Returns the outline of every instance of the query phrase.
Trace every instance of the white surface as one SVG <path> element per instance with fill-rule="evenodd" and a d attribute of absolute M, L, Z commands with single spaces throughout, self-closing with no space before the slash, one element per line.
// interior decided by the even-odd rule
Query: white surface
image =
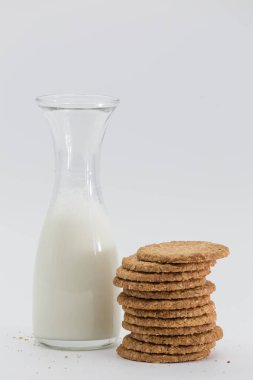
<path fill-rule="evenodd" d="M 252 361 L 249 355 L 253 352 L 252 333 L 252 274 L 253 156 L 252 151 L 253 131 L 252 97 L 253 79 L 252 27 L 253 2 L 248 0 L 131 0 L 127 1 L 109 0 L 45 0 L 41 2 L 10 0 L 0 0 L 0 158 L 0 248 L 1 252 L 0 281 L 1 312 L 0 321 L 3 330 L 12 334 L 5 326 L 28 326 L 27 333 L 31 332 L 32 277 L 39 233 L 44 219 L 52 189 L 54 159 L 51 139 L 43 117 L 34 100 L 37 95 L 62 91 L 108 94 L 121 97 L 121 103 L 112 117 L 104 143 L 102 173 L 104 196 L 114 227 L 120 255 L 128 255 L 141 245 L 157 241 L 184 239 L 203 239 L 227 244 L 231 248 L 232 256 L 219 262 L 212 276 L 218 288 L 214 296 L 217 305 L 219 321 L 226 333 L 216 352 L 218 363 L 209 359 L 205 362 L 175 366 L 144 365 L 120 360 L 112 350 L 83 354 L 80 366 L 75 369 L 85 379 L 90 368 L 95 378 L 110 377 L 110 370 L 115 378 L 148 377 L 184 378 L 202 378 L 213 373 L 228 379 L 237 378 L 247 379 L 252 377 Z M 50 358 L 62 354 L 50 351 L 41 351 L 31 345 L 25 352 L 16 352 L 15 340 L 10 342 L 4 335 L 0 344 L 13 347 L 1 354 L 0 378 L 7 378 L 6 372 L 16 372 L 16 377 L 23 380 L 36 375 L 37 353 L 44 352 L 45 373 L 56 378 L 57 369 L 51 372 L 46 368 Z"/>
<path fill-rule="evenodd" d="M 127 380 L 132 379 L 163 379 L 184 380 L 193 379 L 198 380 L 207 379 L 250 379 L 252 372 L 252 348 L 247 342 L 228 339 L 220 342 L 217 347 L 207 359 L 197 362 L 174 364 L 161 364 L 139 363 L 125 360 L 116 355 L 115 348 L 103 350 L 86 352 L 70 352 L 51 350 L 41 346 L 35 346 L 33 340 L 29 338 L 27 341 L 21 338 L 26 337 L 25 330 L 10 329 L 1 336 L 0 358 L 1 356 L 1 373 L 3 379 L 8 380 L 18 380 L 22 378 L 27 380 L 42 379 L 74 379 L 78 380 L 89 379 Z"/>

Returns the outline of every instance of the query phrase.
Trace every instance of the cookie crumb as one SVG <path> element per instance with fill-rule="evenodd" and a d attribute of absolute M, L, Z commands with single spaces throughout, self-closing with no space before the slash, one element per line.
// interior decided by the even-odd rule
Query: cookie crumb
<path fill-rule="evenodd" d="M 228 363 L 230 363 L 229 359 L 227 362 Z"/>

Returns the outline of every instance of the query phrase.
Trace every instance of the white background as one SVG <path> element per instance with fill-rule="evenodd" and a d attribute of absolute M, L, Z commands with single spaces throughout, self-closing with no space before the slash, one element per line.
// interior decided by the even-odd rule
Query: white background
<path fill-rule="evenodd" d="M 107 374 L 111 378 L 147 377 L 200 378 L 249 378 L 253 369 L 250 353 L 253 349 L 252 338 L 252 263 L 253 161 L 252 147 L 253 59 L 253 2 L 244 0 L 130 0 L 126 1 L 112 0 L 51 0 L 37 1 L 0 0 L 0 192 L 0 244 L 1 252 L 0 275 L 0 324 L 2 333 L 0 356 L 0 377 L 6 379 L 60 378 L 84 377 L 100 379 Z M 113 95 L 121 98 L 121 104 L 112 116 L 103 147 L 102 164 L 102 180 L 104 195 L 114 228 L 120 256 L 132 254 L 139 246 L 149 243 L 170 240 L 206 240 L 223 243 L 230 247 L 232 256 L 218 263 L 211 277 L 218 287 L 213 298 L 217 304 L 218 320 L 224 329 L 225 337 L 211 358 L 203 362 L 181 365 L 161 366 L 129 362 L 116 357 L 115 349 L 83 354 L 79 360 L 73 353 L 71 363 L 65 371 L 64 354 L 35 347 L 31 343 L 10 338 L 19 334 L 31 334 L 31 301 L 33 268 L 38 238 L 51 194 L 53 181 L 53 151 L 48 128 L 33 99 L 38 95 L 65 91 Z M 54 368 L 48 369 L 51 361 Z"/>

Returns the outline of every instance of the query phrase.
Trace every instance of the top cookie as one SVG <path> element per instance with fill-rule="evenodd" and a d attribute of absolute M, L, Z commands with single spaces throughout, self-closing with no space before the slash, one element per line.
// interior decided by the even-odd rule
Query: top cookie
<path fill-rule="evenodd" d="M 150 273 L 178 273 L 187 272 L 200 271 L 205 270 L 216 264 L 215 260 L 202 262 L 178 263 L 162 263 L 154 262 L 142 261 L 138 259 L 136 253 L 128 257 L 124 257 L 122 261 L 122 268 L 132 271 Z"/>
<path fill-rule="evenodd" d="M 229 254 L 229 250 L 226 246 L 209 242 L 195 241 L 173 241 L 157 244 L 153 244 L 142 247 L 137 251 L 137 256 L 139 260 L 151 262 L 166 263 L 179 263 L 200 262 L 211 261 L 225 257 Z"/>

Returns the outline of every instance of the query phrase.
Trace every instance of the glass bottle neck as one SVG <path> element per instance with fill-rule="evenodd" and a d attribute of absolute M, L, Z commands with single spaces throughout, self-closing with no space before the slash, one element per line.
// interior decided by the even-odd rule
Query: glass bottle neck
<path fill-rule="evenodd" d="M 54 144 L 55 156 L 55 180 L 54 197 L 61 195 L 68 196 L 79 196 L 86 198 L 92 198 L 97 200 L 101 200 L 99 181 L 99 166 L 101 145 L 106 129 L 106 123 L 113 110 L 111 107 L 104 109 L 45 109 L 44 113 L 50 125 Z"/>
<path fill-rule="evenodd" d="M 79 162 L 69 166 L 69 163 L 76 159 L 74 157 L 70 157 L 67 155 L 61 153 L 57 155 L 55 169 L 55 193 L 61 193 L 74 192 L 82 194 L 85 198 L 91 197 L 100 199 L 101 195 L 100 193 L 99 172 L 99 166 L 100 162 L 99 157 L 99 152 L 82 158 L 76 157 Z"/>

